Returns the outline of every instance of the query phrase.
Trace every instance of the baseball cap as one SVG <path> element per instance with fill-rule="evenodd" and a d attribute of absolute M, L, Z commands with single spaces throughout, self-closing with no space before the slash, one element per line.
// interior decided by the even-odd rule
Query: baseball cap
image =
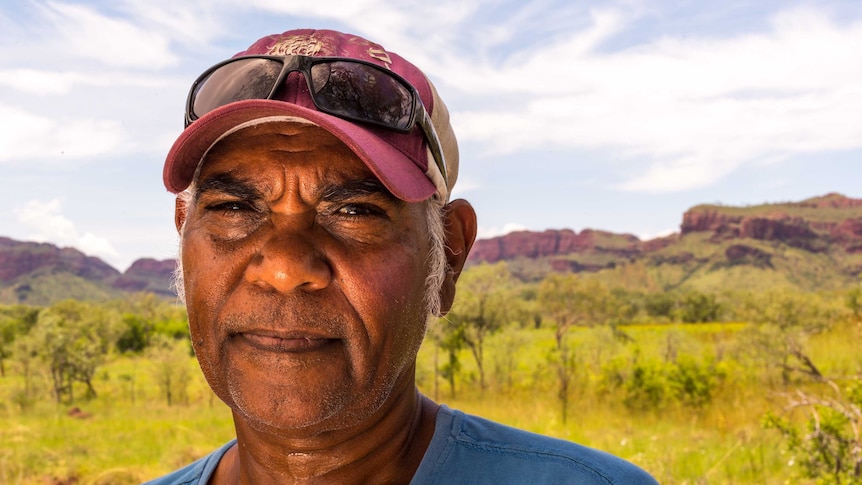
<path fill-rule="evenodd" d="M 291 73 L 286 80 L 287 86 L 272 99 L 254 99 L 232 102 L 208 112 L 189 125 L 176 140 L 168 153 L 163 170 L 163 182 L 171 193 L 180 193 L 191 184 L 198 166 L 210 148 L 225 135 L 239 127 L 259 119 L 288 118 L 305 120 L 330 132 L 351 149 L 394 195 L 405 201 L 414 202 L 424 200 L 439 191 L 432 179 L 442 178 L 421 130 L 416 127 L 408 133 L 402 133 L 382 127 L 351 121 L 318 111 L 311 99 L 306 82 L 300 73 Z M 430 81 L 418 68 L 395 53 L 386 51 L 382 46 L 355 35 L 329 30 L 298 29 L 263 37 L 235 56 L 264 55 L 291 55 L 344 57 L 375 63 L 398 74 L 415 87 L 436 131 L 447 166 L 447 179 L 440 185 L 446 192 L 439 195 L 447 200 L 458 174 L 458 145 L 450 123 L 448 110 Z"/>

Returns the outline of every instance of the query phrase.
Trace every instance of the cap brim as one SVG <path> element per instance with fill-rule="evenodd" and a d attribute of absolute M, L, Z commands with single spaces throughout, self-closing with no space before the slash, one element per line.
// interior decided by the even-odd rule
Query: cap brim
<path fill-rule="evenodd" d="M 169 191 L 176 193 L 186 189 L 191 183 L 198 165 L 209 148 L 226 133 L 238 125 L 260 118 L 286 116 L 305 119 L 333 134 L 354 152 L 372 172 L 396 197 L 409 202 L 417 202 L 427 199 L 436 192 L 435 186 L 420 167 L 402 152 L 361 125 L 314 110 L 291 103 L 273 100 L 244 100 L 223 106 L 203 116 L 187 127 L 174 143 L 167 156 L 163 174 L 164 184 Z"/>

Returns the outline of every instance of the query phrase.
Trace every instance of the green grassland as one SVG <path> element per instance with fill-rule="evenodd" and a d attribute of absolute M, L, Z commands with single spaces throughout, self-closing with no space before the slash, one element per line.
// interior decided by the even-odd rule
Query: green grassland
<path fill-rule="evenodd" d="M 799 457 L 789 450 L 779 433 L 760 425 L 768 410 L 801 423 L 805 414 L 784 412 L 787 400 L 783 393 L 800 387 L 811 392 L 827 392 L 824 386 L 795 373 L 786 384 L 772 368 L 745 353 L 752 326 L 744 323 L 650 324 L 620 326 L 615 334 L 606 327 L 574 329 L 570 337 L 577 358 L 567 422 L 562 422 L 553 366 L 554 339 L 551 329 L 513 328 L 489 337 L 486 346 L 487 389 L 479 389 L 476 365 L 466 349 L 457 353 L 461 367 L 455 379 L 454 396 L 449 381 L 435 371 L 448 356 L 429 338 L 421 350 L 417 368 L 418 384 L 424 393 L 450 406 L 531 431 L 572 440 L 617 454 L 649 470 L 663 485 L 720 483 L 751 484 L 816 483 L 800 477 Z M 229 410 L 209 392 L 192 356 L 183 359 L 193 378 L 170 407 L 155 380 L 157 364 L 152 358 L 125 355 L 111 357 L 98 371 L 94 385 L 98 397 L 58 405 L 51 399 L 49 376 L 39 373 L 29 380 L 37 400 L 23 401 L 20 394 L 25 382 L 20 369 L 8 362 L 6 375 L 0 378 L 0 484 L 131 484 L 163 474 L 205 454 L 234 436 Z M 614 369 L 624 374 L 634 362 L 658 368 L 671 360 L 687 358 L 709 369 L 712 386 L 710 399 L 695 405 L 676 399 L 659 400 L 652 405 L 631 404 L 631 391 L 613 384 Z M 824 374 L 839 376 L 858 375 L 862 365 L 859 344 L 862 334 L 859 324 L 848 319 L 804 340 L 805 351 Z M 84 415 L 69 416 L 72 408 L 78 407 Z"/>

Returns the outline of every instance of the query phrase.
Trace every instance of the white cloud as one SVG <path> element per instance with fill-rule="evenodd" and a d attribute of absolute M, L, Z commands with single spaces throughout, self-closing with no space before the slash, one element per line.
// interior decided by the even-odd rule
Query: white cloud
<path fill-rule="evenodd" d="M 252 0 L 251 7 L 289 16 L 334 19 L 353 30 L 398 51 L 419 65 L 446 91 L 471 101 L 469 110 L 453 105 L 452 120 L 461 141 L 483 144 L 488 154 L 516 153 L 539 149 L 591 149 L 607 154 L 617 175 L 617 189 L 651 193 L 694 189 L 708 186 L 748 164 L 777 162 L 799 153 L 851 149 L 862 145 L 862 25 L 841 23 L 814 9 L 794 9 L 776 13 L 761 32 L 725 37 L 664 37 L 619 50 L 603 50 L 604 44 L 627 35 L 636 25 L 637 8 L 603 8 L 585 12 L 541 2 L 515 6 L 503 22 L 481 22 L 482 9 L 501 2 L 487 1 L 464 6 L 462 1 L 425 6 L 380 0 L 293 3 L 274 0 Z M 553 28 L 553 34 L 538 38 L 534 31 L 536 20 L 561 24 L 560 18 L 579 19 L 581 27 Z M 494 50 L 505 43 L 514 49 Z"/>
<path fill-rule="evenodd" d="M 224 36 L 227 28 L 221 20 L 228 18 L 220 8 L 225 3 L 214 0 L 150 0 L 143 2 L 139 0 L 125 0 L 117 3 L 121 4 L 127 18 L 131 19 L 140 24 L 142 29 L 151 32 L 160 32 L 174 40 L 199 47 L 211 44 L 216 39 Z M 244 2 L 237 2 L 240 6 Z"/>
<path fill-rule="evenodd" d="M 40 71 L 28 69 L 12 69 L 8 70 L 0 70 L 0 84 L 18 91 L 38 95 L 58 95 L 67 94 L 72 86 L 80 82 L 82 76 L 74 73 L 63 73 Z"/>
<path fill-rule="evenodd" d="M 134 75 L 119 73 L 101 73 L 57 72 L 23 68 L 21 69 L 0 69 L 0 86 L 6 86 L 21 92 L 36 95 L 67 95 L 75 88 L 80 86 L 85 87 L 120 88 L 132 87 L 143 88 L 163 88 L 175 83 L 170 79 L 162 77 Z"/>
<path fill-rule="evenodd" d="M 512 232 L 527 230 L 526 226 L 516 223 L 508 223 L 501 227 L 478 227 L 477 232 L 477 239 L 487 239 L 508 234 Z"/>
<path fill-rule="evenodd" d="M 675 234 L 679 232 L 679 228 L 673 228 L 660 231 L 653 233 L 646 233 L 638 234 L 637 237 L 642 241 L 647 241 L 660 238 L 666 237 Z"/>
<path fill-rule="evenodd" d="M 88 232 L 80 234 L 71 221 L 61 214 L 62 204 L 58 198 L 47 202 L 34 200 L 15 210 L 18 221 L 38 231 L 30 236 L 33 240 L 52 243 L 64 246 L 73 246 L 86 254 L 100 257 L 110 261 L 118 259 L 119 255 L 108 240 Z"/>
<path fill-rule="evenodd" d="M 699 156 L 690 156 L 655 162 L 642 174 L 618 185 L 621 190 L 654 193 L 670 192 L 686 188 L 704 187 L 734 170 L 739 164 L 729 159 L 723 164 L 712 163 L 714 158 Z"/>
<path fill-rule="evenodd" d="M 509 56 L 519 62 L 469 64 L 472 60 L 456 60 L 447 70 L 447 83 L 473 94 L 503 100 L 494 108 L 481 107 L 453 112 L 453 122 L 462 140 L 485 143 L 491 152 L 517 152 L 546 147 L 603 149 L 613 154 L 622 179 L 619 188 L 632 191 L 663 192 L 704 187 L 747 164 L 779 160 L 792 154 L 862 147 L 862 24 L 843 25 L 813 9 L 786 11 L 775 16 L 767 32 L 724 39 L 666 38 L 618 52 L 597 52 L 592 49 L 603 39 L 622 34 L 627 22 L 609 13 L 596 14 L 592 27 L 542 49 Z"/>
<path fill-rule="evenodd" d="M 455 41 L 456 34 L 463 27 L 463 23 L 486 1 L 464 2 L 460 0 L 441 0 L 425 3 L 384 0 L 336 0 L 325 2 L 285 2 L 281 0 L 249 0 L 248 5 L 271 12 L 298 17 L 309 17 L 336 20 L 346 25 L 345 31 L 364 36 L 426 68 L 442 52 L 454 53 L 462 50 Z"/>
<path fill-rule="evenodd" d="M 479 182 L 472 178 L 459 174 L 458 178 L 450 196 L 451 199 L 462 197 L 471 192 L 482 188 L 482 186 Z"/>
<path fill-rule="evenodd" d="M 157 69 L 177 64 L 180 60 L 172 53 L 168 36 L 156 30 L 137 25 L 133 19 L 108 16 L 91 8 L 73 4 L 57 2 L 47 2 L 39 6 L 39 10 L 47 25 L 46 32 L 52 37 L 46 37 L 43 42 L 53 47 L 57 56 L 66 55 L 95 60 L 110 66 Z"/>
<path fill-rule="evenodd" d="M 340 0 L 332 2 L 287 2 L 280 0 L 188 0 L 121 1 L 108 8 L 61 1 L 33 2 L 40 26 L 27 34 L 31 59 L 48 52 L 64 63 L 51 73 L 54 63 L 27 70 L 23 61 L 0 68 L 0 84 L 17 92 L 65 96 L 56 113 L 25 107 L 7 94 L 0 101 L 0 161 L 60 154 L 85 157 L 119 148 L 125 127 L 139 141 L 160 135 L 145 132 L 130 118 L 121 122 L 97 120 L 119 100 L 118 89 L 128 86 L 165 87 L 128 100 L 127 113 L 141 113 L 155 105 L 156 93 L 173 82 L 139 75 L 140 70 L 157 70 L 183 65 L 174 47 L 179 44 L 209 45 L 227 42 L 235 34 L 229 27 L 237 13 L 333 20 L 408 57 L 430 74 L 449 102 L 458 139 L 486 148 L 487 153 L 521 153 L 537 149 L 588 149 L 605 156 L 602 163 L 616 171 L 618 189 L 643 192 L 664 192 L 708 186 L 748 164 L 782 161 L 795 154 L 862 147 L 862 25 L 833 18 L 814 8 L 787 10 L 774 15 L 761 31 L 725 37 L 662 37 L 625 48 L 609 49 L 606 44 L 625 39 L 638 27 L 638 2 L 623 2 L 627 7 L 593 9 L 550 0 L 527 2 L 483 0 L 468 3 L 452 0 L 426 4 L 397 0 Z M 16 53 L 23 38 L 0 40 L 0 54 Z M 109 66 L 95 70 L 91 62 L 69 71 L 69 63 L 88 58 Z M 490 11 L 499 7 L 507 12 L 487 20 Z M 164 116 L 154 110 L 147 114 L 154 120 Z M 104 93 L 93 94 L 92 87 L 104 88 Z M 470 188 L 460 181 L 457 190 Z"/>
<path fill-rule="evenodd" d="M 68 158 L 79 159 L 106 154 L 120 147 L 124 136 L 120 123 L 115 121 L 84 119 L 70 119 L 66 117 L 55 119 L 40 116 L 14 108 L 0 105 L 0 163 L 35 158 L 57 159 L 61 156 Z"/>

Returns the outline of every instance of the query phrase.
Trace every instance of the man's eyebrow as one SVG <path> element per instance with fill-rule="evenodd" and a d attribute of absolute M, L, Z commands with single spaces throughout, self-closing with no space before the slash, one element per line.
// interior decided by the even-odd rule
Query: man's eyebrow
<path fill-rule="evenodd" d="M 321 195 L 323 200 L 330 202 L 341 202 L 350 200 L 354 198 L 372 195 L 379 195 L 393 202 L 401 201 L 385 187 L 380 181 L 375 178 L 369 178 L 367 179 L 356 179 L 332 184 L 324 188 Z"/>
<path fill-rule="evenodd" d="M 243 200 L 250 200 L 262 198 L 261 192 L 246 180 L 240 179 L 227 172 L 221 172 L 208 177 L 199 183 L 196 198 L 209 191 L 214 191 L 236 197 Z"/>

